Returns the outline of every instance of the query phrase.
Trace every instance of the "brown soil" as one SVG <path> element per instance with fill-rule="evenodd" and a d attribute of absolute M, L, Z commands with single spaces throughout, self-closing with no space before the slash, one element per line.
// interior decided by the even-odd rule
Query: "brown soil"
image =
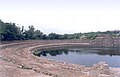
<path fill-rule="evenodd" d="M 56 41 L 49 40 L 45 41 L 41 40 L 42 41 L 32 41 L 16 42 L 8 44 L 1 44 L 0 47 L 0 77 L 120 77 L 120 68 L 112 68 L 108 67 L 108 65 L 103 62 L 99 62 L 98 64 L 94 64 L 94 65 L 90 67 L 86 67 L 81 65 L 72 64 L 64 62 L 60 62 L 51 60 L 44 58 L 38 57 L 33 55 L 31 50 L 32 50 L 36 48 L 40 48 L 61 46 L 65 45 L 64 46 L 72 45 L 89 46 L 89 42 L 80 42 L 73 40 L 75 41 L 61 40 L 54 40 Z"/>

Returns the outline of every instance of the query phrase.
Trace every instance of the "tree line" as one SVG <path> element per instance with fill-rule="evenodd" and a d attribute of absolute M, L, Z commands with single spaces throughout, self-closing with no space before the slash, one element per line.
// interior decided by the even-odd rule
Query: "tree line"
<path fill-rule="evenodd" d="M 50 40 L 59 39 L 79 39 L 84 36 L 86 36 L 83 38 L 88 39 L 92 39 L 96 38 L 98 34 L 110 34 L 115 35 L 120 33 L 119 29 L 118 31 L 112 31 L 100 32 L 96 32 L 82 33 L 67 34 L 59 35 L 61 34 L 51 33 L 47 35 L 40 31 L 41 30 L 36 30 L 33 25 L 30 25 L 28 30 L 26 30 L 25 31 L 24 26 L 20 27 L 18 26 L 14 23 L 4 23 L 4 22 L 0 20 L 0 40 L 2 41 L 6 41 L 21 40 L 43 40 L 52 39 Z"/>

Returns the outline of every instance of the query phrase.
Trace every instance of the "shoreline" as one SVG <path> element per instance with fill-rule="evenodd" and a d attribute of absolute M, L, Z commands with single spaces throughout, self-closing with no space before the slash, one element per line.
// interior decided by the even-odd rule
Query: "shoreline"
<path fill-rule="evenodd" d="M 1 47 L 2 47 L 0 53 L 0 72 L 0 77 L 11 77 L 9 76 L 18 77 L 69 77 L 67 76 L 72 77 L 109 77 L 120 76 L 120 68 L 116 68 L 110 67 L 105 63 L 104 62 L 100 62 L 96 64 L 92 65 L 94 66 L 86 67 L 81 65 L 69 63 L 56 61 L 48 59 L 43 59 L 45 58 L 38 57 L 33 54 L 33 50 L 37 48 L 45 46 L 45 47 L 52 46 L 75 45 L 75 44 L 77 45 L 79 44 L 73 41 L 72 42 L 58 41 L 41 41 L 43 40 L 39 41 L 39 40 L 37 41 L 31 41 L 23 42 L 8 44 L 2 44 Z M 88 45 L 88 42 L 84 42 L 84 44 Z M 81 45 L 83 44 L 79 42 L 80 46 Z"/>

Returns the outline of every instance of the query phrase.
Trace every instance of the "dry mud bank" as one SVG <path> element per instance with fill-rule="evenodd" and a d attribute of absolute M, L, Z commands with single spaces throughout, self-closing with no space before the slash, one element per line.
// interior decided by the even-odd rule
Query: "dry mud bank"
<path fill-rule="evenodd" d="M 120 68 L 114 68 L 110 67 L 106 64 L 103 62 L 99 62 L 98 64 L 94 64 L 94 65 L 90 67 L 86 67 L 81 65 L 72 64 L 63 62 L 59 62 L 43 58 L 34 56 L 31 50 L 33 50 L 37 48 L 45 48 L 50 47 L 67 46 L 75 45 L 86 46 L 90 46 L 90 45 L 89 41 L 71 40 L 57 40 L 51 41 L 53 40 L 41 41 L 43 40 L 39 41 L 35 40 L 37 41 L 32 41 L 16 42 L 8 44 L 1 44 L 0 47 L 0 77 L 120 77 Z"/>

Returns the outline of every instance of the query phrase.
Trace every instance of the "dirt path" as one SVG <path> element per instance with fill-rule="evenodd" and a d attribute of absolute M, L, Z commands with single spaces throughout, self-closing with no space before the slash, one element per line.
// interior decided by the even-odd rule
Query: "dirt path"
<path fill-rule="evenodd" d="M 8 44 L 4 44 L 0 45 L 0 77 L 120 77 L 120 68 L 109 68 L 108 65 L 103 62 L 101 62 L 90 67 L 87 67 L 79 65 L 62 62 L 59 62 L 47 59 L 34 56 L 31 51 L 32 49 L 37 48 L 50 47 L 55 46 L 72 45 L 83 45 L 87 46 L 90 44 L 86 42 L 83 42 L 85 43 L 70 41 L 62 41 L 58 40 L 54 41 L 49 41 L 49 40 L 47 41 L 30 41 L 15 43 Z"/>

